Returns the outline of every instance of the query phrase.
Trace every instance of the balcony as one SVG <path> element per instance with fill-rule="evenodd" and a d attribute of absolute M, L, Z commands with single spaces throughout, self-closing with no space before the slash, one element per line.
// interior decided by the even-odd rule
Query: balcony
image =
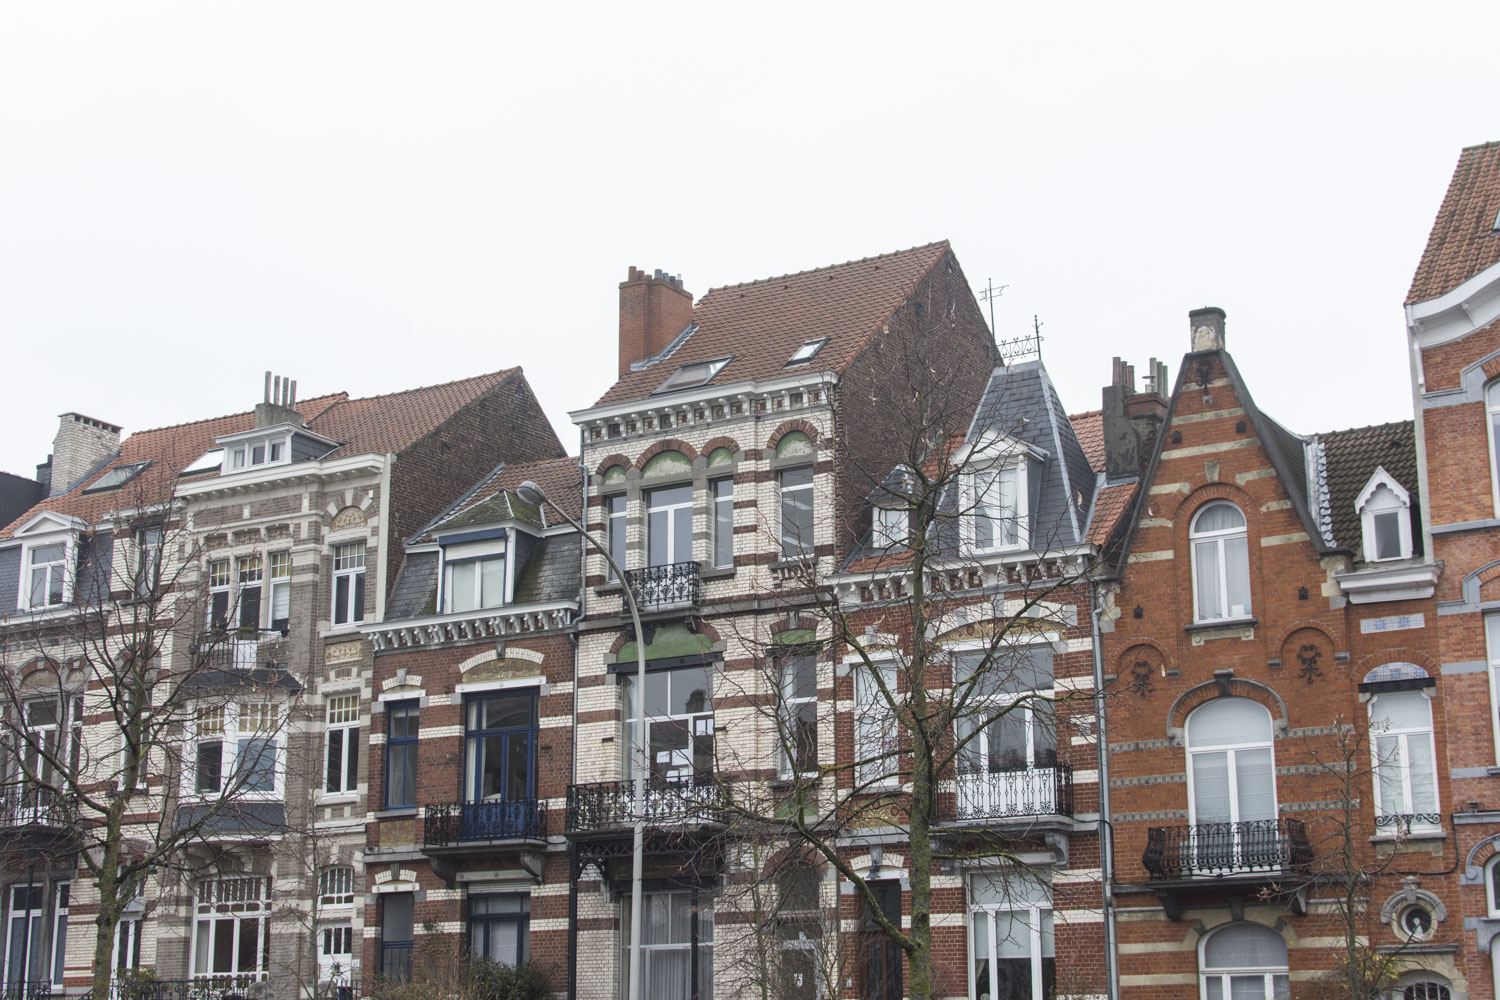
<path fill-rule="evenodd" d="M 458 848 L 468 845 L 486 845 L 501 841 L 544 841 L 546 836 L 546 802 L 535 799 L 516 799 L 512 800 L 452 803 L 427 806 L 423 823 L 424 841 L 427 848 Z"/>
<path fill-rule="evenodd" d="M 1304 825 L 1300 820 L 1282 819 L 1216 823 L 1148 829 L 1148 844 L 1142 856 L 1143 863 L 1153 880 L 1176 881 L 1244 876 L 1281 875 L 1310 862 L 1313 856 Z"/>
<path fill-rule="evenodd" d="M 727 801 L 724 788 L 713 781 L 665 783 L 656 778 L 647 788 L 643 805 L 637 810 L 632 782 L 604 782 L 568 786 L 566 830 L 571 835 L 590 835 L 630 830 L 639 815 L 648 828 L 669 831 L 719 823 L 720 811 Z"/>
<path fill-rule="evenodd" d="M 202 635 L 193 648 L 196 666 L 203 668 L 230 671 L 250 671 L 259 668 L 276 668 L 285 664 L 281 655 L 282 641 L 286 633 L 281 630 L 241 630 L 215 632 Z"/>
<path fill-rule="evenodd" d="M 1049 816 L 1072 817 L 1074 810 L 1073 770 L 1070 764 L 1060 763 L 1047 767 L 1014 768 L 1009 770 L 959 774 L 956 783 L 956 818 L 958 822 L 972 824 Z"/>
<path fill-rule="evenodd" d="M 110 983 L 109 1000 L 238 1000 L 266 995 L 268 985 L 266 973 L 246 973 L 248 974 L 203 976 L 185 980 L 152 980 L 136 984 L 117 978 Z M 60 988 L 56 995 L 63 995 Z"/>
<path fill-rule="evenodd" d="M 9 829 L 28 827 L 61 829 L 70 825 L 66 800 L 50 789 L 14 786 L 0 790 L 0 826 Z"/>
<path fill-rule="evenodd" d="M 697 606 L 699 598 L 699 564 L 695 562 L 680 562 L 625 571 L 625 579 L 641 611 L 646 611 L 685 606 Z"/>

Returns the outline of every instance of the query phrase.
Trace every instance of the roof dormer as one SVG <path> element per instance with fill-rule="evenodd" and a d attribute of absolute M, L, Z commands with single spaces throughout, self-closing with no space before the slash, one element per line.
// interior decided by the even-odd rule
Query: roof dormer
<path fill-rule="evenodd" d="M 1408 492 L 1382 467 L 1378 467 L 1356 500 L 1356 511 L 1361 516 L 1364 559 L 1367 563 L 1411 558 L 1413 553 L 1410 498 Z"/>

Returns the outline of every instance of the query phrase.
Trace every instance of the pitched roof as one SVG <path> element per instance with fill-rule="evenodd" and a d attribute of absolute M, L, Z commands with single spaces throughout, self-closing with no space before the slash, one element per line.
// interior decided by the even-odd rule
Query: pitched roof
<path fill-rule="evenodd" d="M 1107 543 L 1130 508 L 1130 504 L 1140 486 L 1138 480 L 1125 483 L 1104 486 L 1097 492 L 1087 534 L 1087 542 L 1101 547 Z"/>
<path fill-rule="evenodd" d="M 1101 409 L 1069 415 L 1069 420 L 1091 468 L 1096 472 L 1104 472 L 1106 468 L 1106 456 Z"/>
<path fill-rule="evenodd" d="M 1357 499 L 1378 468 L 1383 468 L 1410 494 L 1414 510 L 1419 501 L 1419 486 L 1413 422 L 1408 420 L 1324 433 L 1317 435 L 1325 450 L 1326 480 L 1329 495 L 1332 530 L 1336 543 L 1358 552 L 1362 545 L 1362 523 L 1355 506 Z M 1414 540 L 1420 537 L 1420 531 L 1413 531 Z"/>
<path fill-rule="evenodd" d="M 843 370 L 904 301 L 939 260 L 952 252 L 946 240 L 909 249 L 831 266 L 709 290 L 694 306 L 692 320 L 697 328 L 661 360 L 625 374 L 595 403 L 600 405 L 649 397 L 681 365 L 734 356 L 706 385 L 765 379 L 796 370 Z M 824 337 L 829 341 L 806 366 L 787 370 L 786 362 L 803 342 Z"/>
<path fill-rule="evenodd" d="M 1495 229 L 1500 211 L 1500 142 L 1492 142 L 1463 149 L 1433 226 L 1406 299 L 1407 303 L 1421 302 L 1441 295 L 1500 260 L 1500 232 Z"/>
<path fill-rule="evenodd" d="M 93 523 L 101 521 L 113 510 L 163 504 L 168 500 L 182 470 L 213 448 L 215 437 L 253 429 L 254 412 L 243 412 L 210 419 L 135 432 L 124 440 L 117 455 L 63 494 L 44 498 L 0 530 L 0 538 L 11 537 L 15 529 L 42 511 L 50 511 Z M 142 462 L 150 463 L 142 472 L 119 489 L 88 493 L 83 490 L 107 470 Z M 298 401 L 298 405 L 305 418 L 321 415 L 329 407 L 346 399 L 345 393 Z"/>
<path fill-rule="evenodd" d="M 414 543 L 433 540 L 436 530 L 517 519 L 543 526 L 561 523 L 554 513 L 521 500 L 514 491 L 524 482 L 531 481 L 537 484 L 551 500 L 572 517 L 581 520 L 583 496 L 582 474 L 577 458 L 563 457 L 532 462 L 500 464 L 408 541 Z"/>
<path fill-rule="evenodd" d="M 15 528 L 45 509 L 96 524 L 116 509 L 165 503 L 183 470 L 215 446 L 214 438 L 254 429 L 253 411 L 133 433 L 123 441 L 118 454 L 63 494 L 43 499 L 0 530 L 0 538 L 10 537 Z M 520 368 L 511 368 L 442 384 L 351 400 L 344 392 L 297 401 L 296 405 L 309 430 L 341 443 L 324 458 L 402 451 L 433 430 L 460 409 L 519 372 Z M 150 465 L 119 489 L 90 493 L 84 491 L 110 469 L 149 461 Z"/>

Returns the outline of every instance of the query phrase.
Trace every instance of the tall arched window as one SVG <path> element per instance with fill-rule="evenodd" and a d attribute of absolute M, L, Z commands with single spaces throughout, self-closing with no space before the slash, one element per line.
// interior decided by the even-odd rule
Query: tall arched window
<path fill-rule="evenodd" d="M 1290 1000 L 1288 957 L 1285 941 L 1274 931 L 1259 924 L 1241 922 L 1229 924 L 1214 931 L 1203 940 L 1200 964 L 1201 1000 Z"/>
<path fill-rule="evenodd" d="M 1260 704 L 1247 698 L 1217 698 L 1196 709 L 1187 719 L 1188 772 L 1192 830 L 1189 846 L 1191 869 L 1198 874 L 1229 873 L 1281 866 L 1270 713 Z"/>
<path fill-rule="evenodd" d="M 1247 617 L 1251 615 L 1251 603 L 1246 522 L 1242 512 L 1231 503 L 1221 501 L 1208 504 L 1198 511 L 1191 524 L 1190 533 L 1196 621 L 1206 621 Z"/>

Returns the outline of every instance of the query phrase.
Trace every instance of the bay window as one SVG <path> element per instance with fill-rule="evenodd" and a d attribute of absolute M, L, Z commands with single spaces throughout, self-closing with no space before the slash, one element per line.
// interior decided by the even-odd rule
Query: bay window
<path fill-rule="evenodd" d="M 954 728 L 960 744 L 958 759 L 958 804 L 960 818 L 1052 814 L 1058 810 L 1057 753 L 1053 704 L 1054 650 L 1049 643 L 1031 644 L 954 653 L 954 682 L 959 685 L 964 705 Z"/>
<path fill-rule="evenodd" d="M 241 702 L 200 707 L 194 720 L 193 733 L 194 772 L 192 790 L 201 795 L 252 793 L 267 795 L 279 793 L 281 780 L 280 714 L 277 704 L 262 702 Z"/>

